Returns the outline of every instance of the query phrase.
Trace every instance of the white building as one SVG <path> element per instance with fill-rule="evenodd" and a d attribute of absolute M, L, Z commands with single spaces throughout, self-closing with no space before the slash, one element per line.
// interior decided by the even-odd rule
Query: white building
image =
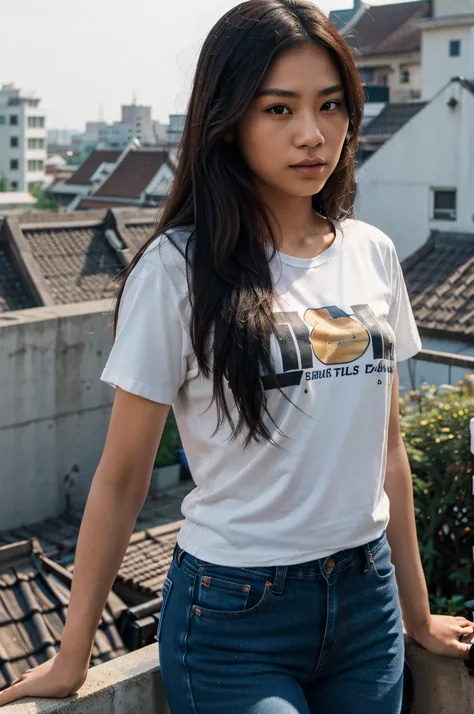
<path fill-rule="evenodd" d="M 0 88 L 0 177 L 6 180 L 8 191 L 30 191 L 34 186 L 43 184 L 45 180 L 46 144 L 45 114 L 44 110 L 40 108 L 40 100 L 31 92 L 22 92 L 11 83 Z"/>
<path fill-rule="evenodd" d="M 422 30 L 422 99 L 429 100 L 454 77 L 461 76 L 474 80 L 474 0 L 433 0 L 433 12 L 432 17 L 423 19 L 419 24 Z"/>
<path fill-rule="evenodd" d="M 474 283 L 474 124 L 474 83 L 458 78 L 451 82 L 363 164 L 357 173 L 358 193 L 356 207 L 357 217 L 377 226 L 392 238 L 402 261 L 415 314 L 425 349 L 474 356 L 474 294 L 470 286 Z M 400 378 L 403 387 L 418 386 L 425 381 L 437 384 L 457 382 L 466 370 L 448 368 L 442 365 L 416 361 L 401 365 Z"/>

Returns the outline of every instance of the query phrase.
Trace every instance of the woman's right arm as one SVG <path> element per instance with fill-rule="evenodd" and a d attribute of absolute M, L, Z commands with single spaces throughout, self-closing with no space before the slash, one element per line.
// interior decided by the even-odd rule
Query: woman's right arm
<path fill-rule="evenodd" d="M 24 697 L 63 697 L 74 693 L 85 681 L 96 631 L 109 594 L 124 556 L 138 515 L 147 496 L 154 462 L 169 409 L 167 405 L 155 403 L 117 388 L 104 450 L 93 480 L 82 522 L 77 546 L 70 601 L 60 651 L 54 658 L 27 672 L 9 688 L 0 693 L 0 706 Z"/>

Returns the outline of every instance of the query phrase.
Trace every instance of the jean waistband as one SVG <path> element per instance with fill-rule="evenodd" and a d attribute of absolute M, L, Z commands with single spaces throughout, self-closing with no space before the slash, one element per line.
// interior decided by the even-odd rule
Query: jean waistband
<path fill-rule="evenodd" d="M 373 563 L 373 557 L 387 541 L 386 531 L 380 537 L 366 544 L 343 550 L 327 557 L 295 565 L 267 567 L 240 567 L 218 565 L 210 562 L 201 560 L 187 553 L 176 544 L 173 556 L 173 560 L 178 566 L 185 562 L 186 568 L 194 573 L 203 567 L 210 566 L 221 568 L 237 569 L 253 575 L 271 580 L 275 593 L 282 589 L 286 579 L 319 579 L 334 576 L 357 562 L 361 563 L 361 567 L 364 572 L 369 570 Z"/>

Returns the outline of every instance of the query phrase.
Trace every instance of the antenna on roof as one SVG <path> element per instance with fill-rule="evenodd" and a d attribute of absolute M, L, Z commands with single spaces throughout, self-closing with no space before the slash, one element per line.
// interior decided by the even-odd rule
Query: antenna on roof
<path fill-rule="evenodd" d="M 136 106 L 137 100 L 137 94 L 135 88 L 132 92 L 132 105 L 135 106 Z"/>

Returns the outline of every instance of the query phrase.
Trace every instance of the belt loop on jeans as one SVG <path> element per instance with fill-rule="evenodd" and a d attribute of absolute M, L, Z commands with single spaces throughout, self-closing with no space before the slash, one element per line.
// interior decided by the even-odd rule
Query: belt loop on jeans
<path fill-rule="evenodd" d="M 179 567 L 185 554 L 185 551 L 182 549 L 176 544 L 176 562 Z"/>
<path fill-rule="evenodd" d="M 367 573 L 370 570 L 372 561 L 373 561 L 372 555 L 369 544 L 366 544 L 362 546 L 362 547 L 364 555 L 363 556 L 364 564 L 363 573 Z"/>
<path fill-rule="evenodd" d="M 281 595 L 283 591 L 287 576 L 287 570 L 288 570 L 287 566 L 277 566 L 276 569 L 274 581 L 271 586 L 271 590 L 274 594 Z"/>

